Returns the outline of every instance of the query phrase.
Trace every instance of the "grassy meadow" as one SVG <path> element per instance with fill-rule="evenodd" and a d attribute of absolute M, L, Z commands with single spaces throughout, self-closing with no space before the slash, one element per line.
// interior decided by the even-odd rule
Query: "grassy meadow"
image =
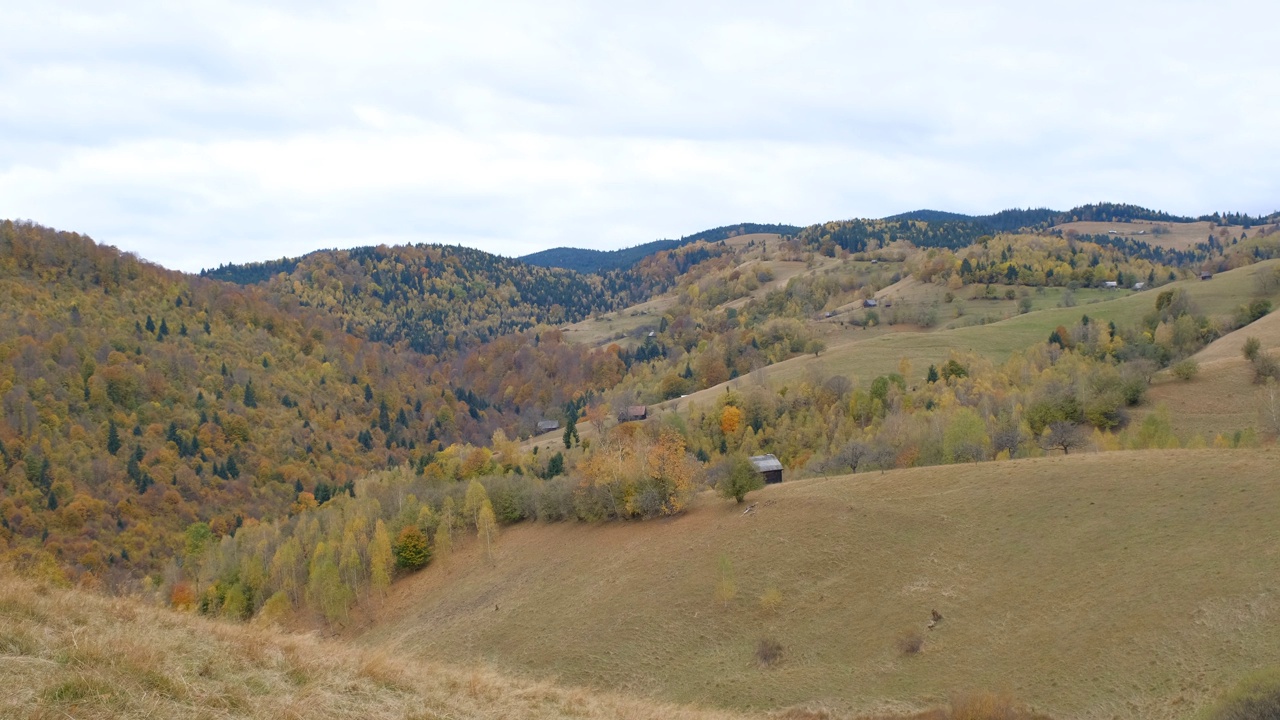
<path fill-rule="evenodd" d="M 686 516 L 660 521 L 593 526 L 528 524 L 506 530 L 490 565 L 472 547 L 396 586 L 374 622 L 351 634 L 358 646 L 399 657 L 492 664 L 503 672 L 672 701 L 753 711 L 814 704 L 842 713 L 920 710 L 966 690 L 1003 690 L 1056 718 L 1187 718 L 1247 673 L 1279 662 L 1280 552 L 1275 542 L 1280 489 L 1274 482 L 1275 450 L 1186 450 L 1106 453 L 927 468 L 787 482 L 749 495 L 754 511 L 706 496 Z M 765 667 L 756 657 L 762 639 L 780 643 L 782 660 Z M 904 653 L 901 645 L 915 634 L 923 640 L 919 653 Z M 934 609 L 944 616 L 933 630 L 926 629 Z"/>

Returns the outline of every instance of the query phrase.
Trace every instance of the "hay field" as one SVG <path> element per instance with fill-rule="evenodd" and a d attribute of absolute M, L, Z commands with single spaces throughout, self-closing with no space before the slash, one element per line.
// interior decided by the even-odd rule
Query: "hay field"
<path fill-rule="evenodd" d="M 642 523 L 526 525 L 505 529 L 493 564 L 484 563 L 472 547 L 396 586 L 377 623 L 356 640 L 361 645 L 396 656 L 492 663 L 505 672 L 677 701 L 757 711 L 808 703 L 854 712 L 921 708 L 968 689 L 1002 689 L 1057 718 L 1187 718 L 1247 673 L 1280 662 L 1280 547 L 1276 541 L 1280 487 L 1274 481 L 1276 450 L 1186 450 L 1111 453 L 917 469 L 787 482 L 752 494 L 756 512 L 706 496 L 685 517 Z M 771 668 L 758 665 L 754 651 L 761 638 L 780 642 L 783 660 Z M 925 638 L 920 653 L 906 656 L 897 643 L 909 631 Z M 773 611 L 760 600 L 773 589 L 781 600 Z M 934 608 L 945 617 L 933 631 L 925 629 Z M 727 578 L 733 592 L 717 594 Z"/>

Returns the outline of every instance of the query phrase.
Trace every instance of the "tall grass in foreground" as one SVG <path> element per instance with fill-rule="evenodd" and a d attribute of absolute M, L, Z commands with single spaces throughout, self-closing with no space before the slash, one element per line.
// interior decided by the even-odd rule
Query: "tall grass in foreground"
<path fill-rule="evenodd" d="M 84 591 L 54 588 L 16 577 L 0 569 L 0 666 L 6 691 L 0 695 L 0 717 L 21 719 L 151 717 L 180 718 L 393 718 L 399 719 L 458 718 L 558 718 L 644 720 L 732 720 L 753 717 L 781 720 L 834 720 L 850 717 L 825 710 L 789 709 L 762 716 L 705 710 L 503 677 L 495 673 L 405 660 L 381 651 L 368 651 L 308 635 L 288 635 L 263 625 L 226 623 L 148 606 L 131 599 L 101 597 Z M 1000 695 L 974 695 L 954 700 L 948 708 L 907 716 L 867 718 L 874 720 L 1046 720 Z"/>
<path fill-rule="evenodd" d="M 176 718 L 371 718 L 591 718 L 731 720 L 742 715 L 687 708 L 540 683 L 512 680 L 482 669 L 470 670 L 411 661 L 306 635 L 287 635 L 265 626 L 225 623 L 147 606 L 136 601 L 38 585 L 0 571 L 0 671 L 5 687 L 0 696 L 0 717 L 20 719 L 153 717 Z"/>

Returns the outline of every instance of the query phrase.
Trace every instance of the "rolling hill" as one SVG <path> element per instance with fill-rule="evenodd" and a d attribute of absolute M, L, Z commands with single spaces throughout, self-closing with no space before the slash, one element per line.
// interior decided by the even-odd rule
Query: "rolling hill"
<path fill-rule="evenodd" d="M 707 497 L 683 517 L 643 523 L 524 525 L 506 530 L 491 564 L 473 547 L 399 585 L 369 625 L 349 638 L 362 648 L 406 657 L 492 663 L 504 672 L 748 711 L 814 702 L 846 713 L 924 707 L 965 689 L 1004 689 L 1056 718 L 1187 718 L 1244 675 L 1274 662 L 1280 631 L 1272 620 L 1280 608 L 1273 529 L 1275 449 L 1125 452 L 949 466 L 784 482 L 748 497 L 755 510 Z M 782 661 L 766 668 L 754 655 L 762 638 L 780 643 Z M 913 632 L 924 639 L 918 654 L 903 653 L 898 643 Z M 944 617 L 928 630 L 931 609 Z"/>

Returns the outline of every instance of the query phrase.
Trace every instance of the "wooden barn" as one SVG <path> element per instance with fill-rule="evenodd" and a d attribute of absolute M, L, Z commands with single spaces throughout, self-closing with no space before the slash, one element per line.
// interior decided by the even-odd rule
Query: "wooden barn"
<path fill-rule="evenodd" d="M 618 413 L 617 419 L 619 423 L 643 420 L 647 419 L 647 407 L 643 405 L 628 406 Z"/>
<path fill-rule="evenodd" d="M 557 430 L 560 428 L 560 423 L 555 420 L 544 420 L 537 423 L 536 430 L 539 435 Z"/>
<path fill-rule="evenodd" d="M 762 475 L 766 484 L 773 484 L 782 482 L 783 467 L 780 461 L 772 454 L 757 456 L 751 456 L 749 459 L 756 471 Z"/>

